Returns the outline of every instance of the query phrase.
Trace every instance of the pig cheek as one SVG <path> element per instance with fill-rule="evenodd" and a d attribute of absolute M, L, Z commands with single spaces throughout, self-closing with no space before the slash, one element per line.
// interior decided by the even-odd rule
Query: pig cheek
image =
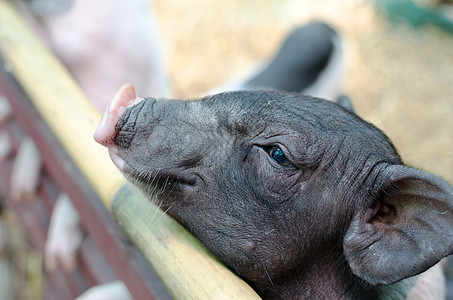
<path fill-rule="evenodd" d="M 198 239 L 220 259 L 230 267 L 235 270 L 235 272 L 253 282 L 265 280 L 266 276 L 262 269 L 261 256 L 258 252 L 259 242 L 255 241 L 256 237 L 249 236 L 250 230 L 245 224 L 233 224 L 231 228 L 220 227 L 212 221 L 204 224 L 206 226 L 200 226 L 200 224 L 196 224 L 193 229 L 195 229 L 193 233 Z M 214 222 L 228 224 L 230 220 L 226 220 L 221 217 Z M 203 216 L 208 218 L 211 216 Z"/>

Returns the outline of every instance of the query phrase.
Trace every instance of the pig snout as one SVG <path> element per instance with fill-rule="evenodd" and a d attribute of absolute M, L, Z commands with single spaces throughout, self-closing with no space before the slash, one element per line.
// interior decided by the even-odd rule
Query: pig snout
<path fill-rule="evenodd" d="M 135 89 L 131 83 L 126 83 L 119 89 L 110 102 L 94 135 L 95 140 L 102 145 L 108 148 L 110 157 L 116 166 L 123 172 L 127 172 L 124 161 L 119 155 L 117 146 L 115 143 L 116 131 L 116 126 L 121 116 L 125 111 L 127 107 L 134 105 L 143 100 L 143 98 L 136 97 Z"/>
<path fill-rule="evenodd" d="M 162 99 L 136 97 L 134 87 L 128 83 L 120 88 L 111 101 L 94 135 L 95 141 L 108 148 L 111 157 L 115 165 L 133 181 L 137 179 L 149 184 L 151 180 L 156 187 L 175 192 L 188 187 L 191 188 L 200 182 L 199 178 L 191 169 L 202 157 L 202 148 L 207 150 L 208 146 L 202 147 L 206 136 L 194 127 L 184 128 L 183 123 L 179 118 L 180 107 L 186 107 L 187 102 Z M 178 128 L 178 130 L 168 130 L 171 128 Z"/>

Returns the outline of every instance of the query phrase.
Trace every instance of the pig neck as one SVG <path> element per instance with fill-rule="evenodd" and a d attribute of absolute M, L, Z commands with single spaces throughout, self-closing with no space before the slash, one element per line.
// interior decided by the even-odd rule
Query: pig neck
<path fill-rule="evenodd" d="M 273 287 L 268 286 L 263 289 L 257 288 L 258 293 L 265 299 L 336 299 L 340 300 L 347 299 L 405 299 L 410 289 L 413 287 L 415 280 L 411 279 L 407 279 L 392 285 L 384 286 L 369 286 L 354 275 L 352 273 L 341 252 L 340 254 L 329 257 L 325 256 L 317 259 L 309 260 L 305 264 L 301 265 L 299 269 L 289 276 L 273 283 Z"/>

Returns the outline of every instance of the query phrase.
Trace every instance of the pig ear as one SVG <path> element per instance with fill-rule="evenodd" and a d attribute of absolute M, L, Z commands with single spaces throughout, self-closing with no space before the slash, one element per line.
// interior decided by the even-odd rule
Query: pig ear
<path fill-rule="evenodd" d="M 345 256 L 353 273 L 370 284 L 391 284 L 408 277 L 416 275 L 428 269 L 444 257 L 453 253 L 453 188 L 443 180 L 431 174 L 400 165 L 394 165 L 387 168 L 382 174 L 385 179 L 373 207 L 356 214 L 353 218 L 344 240 L 344 248 Z"/>

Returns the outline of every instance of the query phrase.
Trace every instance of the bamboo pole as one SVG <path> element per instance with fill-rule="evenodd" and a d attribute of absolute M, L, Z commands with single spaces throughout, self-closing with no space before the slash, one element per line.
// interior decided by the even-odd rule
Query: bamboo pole
<path fill-rule="evenodd" d="M 122 175 L 112 163 L 106 149 L 94 142 L 93 135 L 101 116 L 62 65 L 46 48 L 22 19 L 9 1 L 0 0 L 0 53 L 13 74 L 47 124 L 98 194 L 107 208 L 111 208 L 119 223 L 154 267 L 171 293 L 178 299 L 255 299 L 259 298 L 251 288 L 214 258 L 196 239 L 176 222 L 145 199 L 136 189 L 129 186 Z M 150 215 L 159 215 L 158 222 L 148 224 Z"/>
<path fill-rule="evenodd" d="M 95 108 L 61 63 L 52 55 L 29 27 L 22 20 L 9 1 L 0 0 L 0 51 L 6 63 L 12 68 L 12 72 L 40 114 L 57 137 L 62 145 L 72 158 L 92 185 L 106 206 L 110 207 L 110 201 L 119 186 L 124 183 L 124 178 L 118 169 L 112 163 L 106 149 L 94 141 L 93 134 L 100 120 L 99 112 Z"/>

